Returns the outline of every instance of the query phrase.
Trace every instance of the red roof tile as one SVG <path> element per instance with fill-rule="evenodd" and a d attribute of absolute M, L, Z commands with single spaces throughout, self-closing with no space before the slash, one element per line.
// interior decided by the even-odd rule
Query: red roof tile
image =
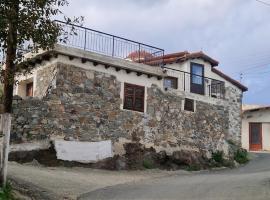
<path fill-rule="evenodd" d="M 155 57 L 150 53 L 146 51 L 142 50 L 140 51 L 135 51 L 131 53 L 127 56 L 127 59 L 131 59 L 133 61 L 139 61 L 152 59 Z"/>

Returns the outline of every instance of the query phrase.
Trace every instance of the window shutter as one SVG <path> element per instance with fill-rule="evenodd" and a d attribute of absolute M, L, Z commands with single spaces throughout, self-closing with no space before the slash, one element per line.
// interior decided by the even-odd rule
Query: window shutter
<path fill-rule="evenodd" d="M 133 110 L 143 112 L 144 110 L 144 96 L 145 91 L 143 86 L 139 86 L 131 84 L 125 83 L 124 88 L 124 109 Z"/>
<path fill-rule="evenodd" d="M 134 109 L 138 111 L 142 111 L 143 113 L 144 109 L 144 87 L 141 87 L 139 86 L 135 88 L 135 96 Z"/>

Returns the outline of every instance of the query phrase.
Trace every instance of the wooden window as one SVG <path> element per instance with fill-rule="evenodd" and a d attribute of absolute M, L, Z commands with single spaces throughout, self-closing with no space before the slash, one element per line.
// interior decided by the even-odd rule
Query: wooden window
<path fill-rule="evenodd" d="M 165 77 L 164 82 L 164 87 L 166 88 L 170 88 L 177 89 L 178 87 L 177 88 L 178 83 L 178 79 L 174 77 Z"/>
<path fill-rule="evenodd" d="M 184 104 L 184 110 L 194 112 L 195 108 L 194 110 L 194 100 L 186 98 Z"/>
<path fill-rule="evenodd" d="M 33 96 L 33 82 L 29 83 L 27 83 L 26 86 L 26 96 L 31 97 Z"/>
<path fill-rule="evenodd" d="M 144 86 L 140 86 L 126 83 L 124 85 L 124 109 L 132 110 L 142 112 L 144 112 L 144 102 L 145 90 Z"/>

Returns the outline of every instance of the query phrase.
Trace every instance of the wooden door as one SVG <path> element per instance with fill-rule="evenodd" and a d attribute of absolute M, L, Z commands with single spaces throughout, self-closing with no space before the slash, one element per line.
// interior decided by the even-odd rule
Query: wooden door
<path fill-rule="evenodd" d="M 260 123 L 249 123 L 249 142 L 250 150 L 253 151 L 258 151 L 262 150 L 262 124 Z"/>
<path fill-rule="evenodd" d="M 191 67 L 190 72 L 191 72 L 190 83 L 190 92 L 198 94 L 202 94 L 203 95 L 205 94 L 204 83 L 204 66 L 200 64 L 195 63 L 191 63 Z"/>
<path fill-rule="evenodd" d="M 32 97 L 33 95 L 33 82 L 26 84 L 26 96 L 28 96 Z"/>

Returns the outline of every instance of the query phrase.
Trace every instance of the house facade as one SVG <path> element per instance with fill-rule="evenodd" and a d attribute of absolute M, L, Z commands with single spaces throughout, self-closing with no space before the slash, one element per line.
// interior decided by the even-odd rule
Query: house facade
<path fill-rule="evenodd" d="M 268 106 L 249 105 L 245 105 L 243 108 L 242 121 L 242 147 L 250 151 L 269 151 L 270 149 L 270 107 Z"/>
<path fill-rule="evenodd" d="M 193 53 L 185 52 L 163 55 L 156 55 L 140 49 L 128 52 L 121 58 L 117 56 L 110 56 L 90 49 L 76 48 L 66 45 L 56 45 L 53 50 L 42 52 L 33 56 L 24 63 L 33 66 L 32 74 L 17 76 L 18 83 L 15 87 L 14 112 L 12 135 L 12 142 L 25 143 L 33 141 L 48 140 L 54 141 L 58 159 L 87 162 L 95 162 L 107 157 L 120 156 L 133 156 L 132 145 L 137 144 L 141 148 L 170 155 L 184 151 L 196 156 L 211 157 L 211 153 L 220 150 L 229 155 L 229 139 L 239 145 L 241 141 L 241 115 L 242 93 L 248 89 L 217 69 L 218 62 L 202 52 Z"/>

